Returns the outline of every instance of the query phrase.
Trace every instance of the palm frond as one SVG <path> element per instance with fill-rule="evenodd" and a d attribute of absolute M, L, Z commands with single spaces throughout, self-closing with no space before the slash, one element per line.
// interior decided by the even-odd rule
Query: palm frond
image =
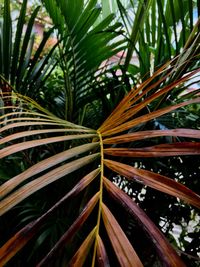
<path fill-rule="evenodd" d="M 50 217 L 62 207 L 67 210 L 70 206 L 68 199 L 75 199 L 84 193 L 84 203 L 73 206 L 73 200 L 71 203 L 72 207 L 76 207 L 76 215 L 71 219 L 70 224 L 51 249 L 39 262 L 37 266 L 45 266 L 54 264 L 56 257 L 72 239 L 76 237 L 78 232 L 83 231 L 84 235 L 76 245 L 67 262 L 73 266 L 80 266 L 87 262 L 90 266 L 94 266 L 98 260 L 102 264 L 108 264 L 110 254 L 106 255 L 105 251 L 107 243 L 106 238 L 109 237 L 116 259 L 121 266 L 142 266 L 142 259 L 140 259 L 120 224 L 112 206 L 105 196 L 106 192 L 134 218 L 150 238 L 158 253 L 160 260 L 164 265 L 173 266 L 185 266 L 179 256 L 160 231 L 134 201 L 111 182 L 106 174 L 112 175 L 112 171 L 142 184 L 180 199 L 185 202 L 198 208 L 200 207 L 200 197 L 194 192 L 171 178 L 150 171 L 139 169 L 128 164 L 124 164 L 119 158 L 152 157 L 183 155 L 199 155 L 199 142 L 195 140 L 200 138 L 200 131 L 188 129 L 144 130 L 136 131 L 136 127 L 142 123 L 146 123 L 162 115 L 192 103 L 200 103 L 198 97 L 153 111 L 149 113 L 147 108 L 140 116 L 141 109 L 153 102 L 167 92 L 170 92 L 181 83 L 191 79 L 195 75 L 195 71 L 178 80 L 170 82 L 163 90 L 157 90 L 158 82 L 154 82 L 154 78 L 161 77 L 167 79 L 169 75 L 162 75 L 165 71 L 170 75 L 167 64 L 153 76 L 127 94 L 127 95 L 97 131 L 62 120 L 58 118 L 27 97 L 14 96 L 12 111 L 1 116 L 1 158 L 10 157 L 17 153 L 28 153 L 38 148 L 40 152 L 43 147 L 51 153 L 44 160 L 39 156 L 36 163 L 0 186 L 1 197 L 0 208 L 1 214 L 11 211 L 13 207 L 32 195 L 38 193 L 51 184 L 55 184 L 62 180 L 66 180 L 66 194 L 40 217 L 33 221 L 23 228 L 4 244 L 0 250 L 0 265 L 5 264 L 33 238 L 37 236 L 43 225 Z M 176 142 L 164 143 L 161 137 L 161 143 L 155 146 L 147 147 L 134 147 L 134 141 L 164 136 L 183 137 L 193 141 Z M 143 91 L 152 92 L 145 101 Z M 103 255 L 100 261 L 98 255 Z M 126 143 L 133 147 L 125 146 Z"/>

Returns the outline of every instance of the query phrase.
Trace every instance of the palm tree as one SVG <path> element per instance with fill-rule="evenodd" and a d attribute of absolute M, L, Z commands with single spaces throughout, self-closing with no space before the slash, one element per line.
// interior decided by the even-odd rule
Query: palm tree
<path fill-rule="evenodd" d="M 105 75 L 110 72 L 106 69 L 101 75 L 95 76 L 102 62 L 122 49 L 124 40 L 111 44 L 111 40 L 117 36 L 118 24 L 110 25 L 112 15 L 93 27 L 95 21 L 100 13 L 96 1 L 90 0 L 86 5 L 80 0 L 72 2 L 46 0 L 45 4 L 57 28 L 62 41 L 60 51 L 66 86 L 65 96 L 67 101 L 65 119 L 57 117 L 30 98 L 17 93 L 10 96 L 2 96 L 3 101 L 8 98 L 12 103 L 12 111 L 1 116 L 1 162 L 6 164 L 6 158 L 15 160 L 14 153 L 23 162 L 18 168 L 18 172 L 0 186 L 0 213 L 4 221 L 17 211 L 12 207 L 18 207 L 21 202 L 27 200 L 24 205 L 29 204 L 30 198 L 34 202 L 40 200 L 40 211 L 36 214 L 32 214 L 26 224 L 7 241 L 0 248 L 0 262 L 2 266 L 10 260 L 16 262 L 14 257 L 29 241 L 31 249 L 35 241 L 43 245 L 43 250 L 37 250 L 33 264 L 39 266 L 95 266 L 109 266 L 115 264 L 122 266 L 143 266 L 145 260 L 137 249 L 137 240 L 131 242 L 126 233 L 121 216 L 130 216 L 139 229 L 147 235 L 156 251 L 162 266 L 185 266 L 184 262 L 159 229 L 134 200 L 112 182 L 112 178 L 117 174 L 143 186 L 149 187 L 179 199 L 197 208 L 200 208 L 200 196 L 176 180 L 149 170 L 138 168 L 133 164 L 136 159 L 193 155 L 200 155 L 199 130 L 182 128 L 172 129 L 160 129 L 150 128 L 157 119 L 168 114 L 176 114 L 176 111 L 188 105 L 199 103 L 198 94 L 186 94 L 183 99 L 178 98 L 179 92 L 185 90 L 187 82 L 193 82 L 193 78 L 199 71 L 196 60 L 199 50 L 197 25 L 193 30 L 183 51 L 154 70 L 146 79 L 139 77 L 137 83 L 131 90 L 127 89 L 123 98 L 103 123 L 97 127 L 87 127 L 77 124 L 77 116 L 73 116 L 77 106 L 78 112 L 82 112 L 92 100 L 93 108 L 84 111 L 91 119 L 95 109 L 98 110 L 101 98 L 110 101 L 111 95 L 104 82 L 110 79 Z M 130 55 L 139 42 L 141 46 L 140 31 L 134 24 L 132 29 L 138 32 L 137 37 L 126 45 L 128 51 L 121 77 L 122 88 L 126 85 L 125 78 L 130 66 Z M 57 234 L 50 245 L 47 238 L 53 235 L 53 227 L 57 229 Z M 90 63 L 90 56 L 98 55 L 101 50 L 100 57 Z M 138 5 L 138 16 L 143 13 L 142 5 Z M 108 49 L 102 47 L 97 52 L 98 42 L 103 46 L 108 45 Z M 143 26 L 146 21 L 147 15 L 140 18 Z M 95 86 L 103 96 L 95 95 Z M 147 8 L 153 8 L 150 0 Z M 145 140 L 154 145 L 145 145 Z M 107 88 L 102 93 L 101 88 Z M 21 264 L 27 264 L 23 259 Z"/>

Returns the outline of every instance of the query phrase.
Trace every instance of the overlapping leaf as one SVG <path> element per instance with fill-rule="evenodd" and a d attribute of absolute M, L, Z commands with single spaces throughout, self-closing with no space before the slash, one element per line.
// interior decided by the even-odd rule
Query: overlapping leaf
<path fill-rule="evenodd" d="M 137 131 L 137 127 L 145 124 L 161 116 L 192 103 L 199 103 L 200 99 L 196 98 L 177 103 L 158 109 L 154 102 L 161 103 L 166 96 L 171 94 L 172 90 L 191 79 L 199 70 L 181 75 L 185 69 L 184 56 L 188 62 L 197 50 L 184 50 L 183 57 L 171 61 L 156 71 L 154 75 L 131 90 L 97 131 L 58 118 L 27 97 L 4 95 L 2 100 L 9 99 L 10 106 L 1 107 L 2 111 L 10 111 L 1 116 L 1 154 L 1 158 L 10 157 L 10 161 L 15 154 L 29 156 L 34 150 L 38 155 L 44 148 L 48 153 L 44 159 L 40 154 L 35 162 L 0 186 L 0 213 L 12 212 L 12 208 L 31 196 L 50 185 L 55 184 L 61 180 L 70 181 L 65 184 L 67 193 L 41 216 L 24 227 L 6 242 L 0 249 L 0 266 L 4 265 L 33 238 L 37 237 L 43 226 L 54 213 L 62 210 L 66 211 L 71 210 L 68 216 L 74 218 L 66 222 L 65 230 L 54 243 L 49 252 L 38 260 L 38 266 L 53 266 L 56 259 L 60 252 L 73 243 L 73 238 L 78 238 L 78 246 L 75 241 L 75 247 L 65 264 L 73 266 L 82 266 L 86 261 L 89 266 L 107 266 L 112 265 L 112 256 L 123 266 L 143 266 L 142 261 L 138 256 L 117 220 L 117 214 L 112 210 L 112 206 L 104 195 L 105 191 L 135 219 L 152 241 L 164 266 L 184 266 L 183 262 L 164 236 L 132 199 L 109 181 L 105 176 L 105 170 L 112 174 L 110 170 L 160 191 L 171 195 L 199 208 L 200 204 L 200 197 L 185 186 L 178 183 L 173 179 L 120 162 L 118 157 L 154 157 L 184 155 L 196 155 L 200 154 L 199 143 L 195 140 L 200 138 L 200 131 L 189 129 L 153 130 Z M 55 1 L 44 1 L 47 8 L 64 39 L 65 54 L 68 60 L 66 65 L 70 81 L 67 98 L 76 90 L 77 99 L 81 99 L 88 91 L 88 84 L 94 80 L 93 76 L 101 61 L 117 52 L 120 43 L 116 43 L 110 51 L 105 48 L 120 25 L 109 26 L 113 16 L 108 17 L 95 27 L 93 25 L 100 13 L 96 0 L 88 1 L 86 7 L 83 0 L 69 1 Z M 136 147 L 134 142 L 146 139 L 153 139 L 157 137 L 160 144 L 147 147 Z M 110 256 L 106 251 L 107 237 L 109 238 L 114 253 Z M 160 16 L 163 17 L 162 1 L 158 1 Z M 162 143 L 165 136 L 173 137 L 169 143 Z M 75 199 L 81 195 L 83 199 L 82 203 L 75 204 Z M 93 52 L 103 53 L 99 58 L 94 56 Z M 180 139 L 173 140 L 177 137 L 187 138 L 182 143 Z M 137 15 L 142 16 L 142 5 Z M 125 61 L 129 63 L 131 51 Z M 172 25 L 176 23 L 177 18 L 173 17 Z M 135 39 L 130 48 L 130 52 L 135 44 Z M 25 61 L 21 71 L 25 71 Z M 109 29 L 112 35 L 105 33 Z M 177 74 L 174 66 L 177 62 Z M 6 21 L 9 27 L 9 16 Z M 78 234 L 84 229 L 84 234 Z M 92 76 L 87 79 L 88 74 Z M 84 81 L 86 86 L 82 87 Z M 26 57 L 30 55 L 30 50 Z"/>
<path fill-rule="evenodd" d="M 91 257 L 91 267 L 98 261 L 100 266 L 109 266 L 109 257 L 104 246 L 104 236 L 101 232 L 101 226 L 103 222 L 117 258 L 121 266 L 143 266 L 133 248 L 112 212 L 104 201 L 103 194 L 105 187 L 113 198 L 120 202 L 138 220 L 145 224 L 142 227 L 155 242 L 161 262 L 173 266 L 180 266 L 177 264 L 183 264 L 176 253 L 156 227 L 151 222 L 145 214 L 141 212 L 129 198 L 104 177 L 104 168 L 108 168 L 121 175 L 143 183 L 155 189 L 179 198 L 199 208 L 200 204 L 200 197 L 189 189 L 170 178 L 145 170 L 138 169 L 126 164 L 116 161 L 117 157 L 150 157 L 199 154 L 199 143 L 193 141 L 199 138 L 199 130 L 185 129 L 160 130 L 129 132 L 130 128 L 141 123 L 141 119 L 146 122 L 169 111 L 190 103 L 199 102 L 198 98 L 166 108 L 152 112 L 152 114 L 147 113 L 138 118 L 134 117 L 140 109 L 138 109 L 138 98 L 134 99 L 134 92 L 130 92 L 98 131 L 90 129 L 60 120 L 29 99 L 21 98 L 22 112 L 11 112 L 1 116 L 3 126 L 0 131 L 3 135 L 2 142 L 1 157 L 3 157 L 38 147 L 53 145 L 54 142 L 59 143 L 69 141 L 73 146 L 67 147 L 62 151 L 37 163 L 1 185 L 0 190 L 2 199 L 0 205 L 1 214 L 5 213 L 20 202 L 41 189 L 92 162 L 98 161 L 102 167 L 91 172 L 78 182 L 70 192 L 39 218 L 26 226 L 7 242 L 1 249 L 2 255 L 1 264 L 5 263 L 27 244 L 30 239 L 37 235 L 43 224 L 69 197 L 74 197 L 86 187 L 91 190 L 91 184 L 94 179 L 97 183 L 97 191 L 90 191 L 94 196 L 91 200 L 91 207 L 85 209 L 78 215 L 77 219 L 38 265 L 44 266 L 53 262 L 58 252 L 63 249 L 65 244 L 69 243 L 71 239 L 82 227 L 84 221 L 89 217 L 97 203 L 96 221 L 90 230 L 90 232 L 77 251 L 71 258 L 71 264 L 82 265 L 87 259 L 87 255 Z M 191 138 L 192 142 L 175 142 L 148 147 L 134 148 L 134 141 L 149 139 L 163 136 Z M 133 147 L 117 147 L 117 144 L 132 144 Z M 152 101 L 157 98 L 159 94 L 153 93 L 151 100 Z M 127 111 L 129 115 L 124 118 L 120 117 Z M 7 135 L 11 129 L 18 131 Z M 108 159 L 111 155 L 115 157 L 115 161 Z M 79 144 L 78 140 L 83 139 L 84 143 Z M 157 246 L 159 242 L 163 243 L 161 247 Z M 168 90 L 174 88 L 170 84 Z M 15 245 L 15 250 L 9 250 Z M 151 81 L 146 81 L 146 86 Z M 167 248 L 168 254 L 164 254 Z M 49 128 L 42 129 L 41 126 Z"/>
<path fill-rule="evenodd" d="M 11 19 L 10 0 L 4 0 L 4 14 L 2 23 L 0 25 L 0 41 L 2 49 L 0 51 L 0 74 L 15 87 L 17 91 L 32 97 L 37 94 L 45 76 L 49 74 L 52 69 L 50 66 L 54 61 L 52 54 L 55 49 L 57 44 L 44 54 L 44 48 L 53 31 L 53 28 L 47 31 L 44 35 L 36 52 L 34 52 L 33 45 L 35 41 L 34 26 L 38 12 L 40 8 L 38 5 L 26 23 L 26 18 L 27 0 L 22 3 L 17 22 L 15 37 L 12 37 L 12 32 L 14 32 L 14 23 Z M 0 85 L 2 92 L 12 92 L 11 87 L 8 89 L 5 83 L 0 77 Z M 27 26 L 25 31 L 25 25 Z"/>

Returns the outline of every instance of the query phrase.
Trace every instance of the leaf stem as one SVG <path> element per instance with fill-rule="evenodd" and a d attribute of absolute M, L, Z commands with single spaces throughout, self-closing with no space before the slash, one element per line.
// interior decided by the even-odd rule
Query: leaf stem
<path fill-rule="evenodd" d="M 103 142 L 101 134 L 98 130 L 97 132 L 99 136 L 100 146 L 101 161 L 100 170 L 100 181 L 99 198 L 99 205 L 97 221 L 96 230 L 96 234 L 94 248 L 92 261 L 92 265 L 90 266 L 94 267 L 95 265 L 96 254 L 97 248 L 97 244 L 99 233 L 100 225 L 100 221 L 102 212 L 103 194 L 103 186 L 104 168 L 104 159 L 103 146 Z"/>

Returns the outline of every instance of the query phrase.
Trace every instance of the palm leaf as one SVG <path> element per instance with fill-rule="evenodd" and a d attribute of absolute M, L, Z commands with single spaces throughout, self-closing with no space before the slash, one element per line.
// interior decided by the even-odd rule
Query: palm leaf
<path fill-rule="evenodd" d="M 11 20 L 10 0 L 4 0 L 4 14 L 3 19 L 0 25 L 0 37 L 1 41 L 0 58 L 0 63 L 2 67 L 0 69 L 0 74 L 8 81 L 10 81 L 11 85 L 19 92 L 33 96 L 38 93 L 39 86 L 41 83 L 48 70 L 46 67 L 54 61 L 52 54 L 55 49 L 57 44 L 53 47 L 49 51 L 46 56 L 44 56 L 45 46 L 53 30 L 53 28 L 47 31 L 42 39 L 37 51 L 34 53 L 33 46 L 35 42 L 35 37 L 33 33 L 33 30 L 37 15 L 40 8 L 39 6 L 35 8 L 29 19 L 27 24 L 25 20 L 27 5 L 27 1 L 23 1 L 20 9 L 19 16 L 17 20 L 16 32 L 15 37 L 12 38 L 12 33 L 14 24 Z M 1 77 L 0 82 L 2 91 L 5 92 L 7 91 L 4 85 L 3 79 Z M 23 34 L 25 24 L 27 26 Z M 10 87 L 9 92 L 13 89 Z"/>
<path fill-rule="evenodd" d="M 2 256 L 1 264 L 5 264 L 35 236 L 37 236 L 43 225 L 60 207 L 68 198 L 78 196 L 86 187 L 83 208 L 77 209 L 76 219 L 72 220 L 66 231 L 39 263 L 38 266 L 53 264 L 57 254 L 64 249 L 65 244 L 69 244 L 81 229 L 84 222 L 88 221 L 88 231 L 80 241 L 80 245 L 76 246 L 75 252 L 70 255 L 71 264 L 82 264 L 90 258 L 92 267 L 98 261 L 100 266 L 109 266 L 108 259 L 111 255 L 106 255 L 105 248 L 105 235 L 102 231 L 102 226 L 106 230 L 120 266 L 132 266 L 133 262 L 137 266 L 142 266 L 141 260 L 136 254 L 132 245 L 119 224 L 111 206 L 104 196 L 105 189 L 118 202 L 135 218 L 139 221 L 141 226 L 154 243 L 161 261 L 168 266 L 184 266 L 184 264 L 169 243 L 146 215 L 128 196 L 115 186 L 105 177 L 105 173 L 111 170 L 130 179 L 133 179 L 162 192 L 169 194 L 197 207 L 200 207 L 200 197 L 188 188 L 169 178 L 146 170 L 139 169 L 116 160 L 118 156 L 140 157 L 165 156 L 191 154 L 199 154 L 199 143 L 193 141 L 199 138 L 199 130 L 185 129 L 155 130 L 128 132 L 134 127 L 151 120 L 185 105 L 199 102 L 199 97 L 181 103 L 172 105 L 153 112 L 136 116 L 143 106 L 143 94 L 140 98 L 139 92 L 146 90 L 151 93 L 145 103 L 151 103 L 163 94 L 155 90 L 158 84 L 151 77 L 134 91 L 133 89 L 122 101 L 109 117 L 97 131 L 62 120 L 51 114 L 29 98 L 22 98 L 18 95 L 14 96 L 13 107 L 19 108 L 21 103 L 22 111 L 8 113 L 1 117 L 2 122 L 1 157 L 11 156 L 17 152 L 31 150 L 44 146 L 48 149 L 61 142 L 65 144 L 56 153 L 42 160 L 40 159 L 37 163 L 0 186 L 1 197 L 0 210 L 2 215 L 25 199 L 49 185 L 66 177 L 72 184 L 67 194 L 43 215 L 26 226 L 3 245 L 0 251 Z M 193 140 L 191 142 L 160 144 L 155 146 L 138 148 L 118 147 L 118 144 L 124 144 L 148 138 L 162 137 L 163 136 L 181 136 Z M 191 79 L 193 73 L 170 84 L 162 92 L 170 91 L 181 83 Z M 163 76 L 163 72 L 167 65 L 156 72 L 155 76 Z M 83 179 L 78 178 L 83 169 L 86 173 Z M 78 176 L 76 180 L 70 174 L 75 171 Z M 94 216 L 93 223 L 89 223 L 89 215 Z M 101 260 L 98 260 L 98 254 L 102 256 Z M 14 251 L 9 249 L 15 245 Z M 147 86 L 151 83 L 151 89 Z M 114 156 L 115 160 L 109 159 Z M 15 131 L 9 134 L 10 130 Z M 43 135 L 48 136 L 43 139 Z"/>
<path fill-rule="evenodd" d="M 156 226 L 131 198 L 105 177 L 112 177 L 113 172 L 146 186 L 168 194 L 198 208 L 200 207 L 200 197 L 187 187 L 166 176 L 134 167 L 130 164 L 121 162 L 127 157 L 136 158 L 193 155 L 199 155 L 199 130 L 184 129 L 149 130 L 150 123 L 160 117 L 190 104 L 199 103 L 200 98 L 194 95 L 190 99 L 188 94 L 183 101 L 177 97 L 177 93 L 198 73 L 199 42 L 198 21 L 192 31 L 193 14 L 192 10 L 193 4 L 182 3 L 182 1 L 160 1 L 141 1 L 136 7 L 131 0 L 130 5 L 135 15 L 135 21 L 131 24 L 131 19 L 119 0 L 117 2 L 127 31 L 131 30 L 127 39 L 128 44 L 122 80 L 125 84 L 125 78 L 134 50 L 138 53 L 140 62 L 140 74 L 141 84 L 137 84 L 124 98 L 100 127 L 95 130 L 76 124 L 90 99 L 98 106 L 100 100 L 108 98 L 110 91 L 106 87 L 109 73 L 107 64 L 100 66 L 103 62 L 124 49 L 125 39 L 115 40 L 121 32 L 121 23 L 113 23 L 113 14 L 101 19 L 101 10 L 96 0 L 88 0 L 85 5 L 83 0 L 68 1 L 44 0 L 45 6 L 58 30 L 60 59 L 65 81 L 65 120 L 60 119 L 28 97 L 9 93 L 14 89 L 9 84 L 9 79 L 26 93 L 36 93 L 49 67 L 49 61 L 55 48 L 38 63 L 38 60 L 53 29 L 47 33 L 31 61 L 34 38 L 31 34 L 32 29 L 39 7 L 35 9 L 29 21 L 24 38 L 20 43 L 19 38 L 22 34 L 26 5 L 26 1 L 23 3 L 18 23 L 12 56 L 10 33 L 11 26 L 9 1 L 5 0 L 6 6 L 0 32 L 1 72 L 5 76 L 1 79 L 9 90 L 2 93 L 2 101 L 6 104 L 1 107 L 0 128 L 1 161 L 8 160 L 15 164 L 15 155 L 20 156 L 25 163 L 17 173 L 0 186 L 0 214 L 5 216 L 24 201 L 28 201 L 37 194 L 37 198 L 41 198 L 46 187 L 51 188 L 61 185 L 56 197 L 60 199 L 39 217 L 25 226 L 6 242 L 0 249 L 0 266 L 4 265 L 43 230 L 44 225 L 55 215 L 62 211 L 67 214 L 64 230 L 41 259 L 36 259 L 37 266 L 53 265 L 61 252 L 70 245 L 75 246 L 67 254 L 65 265 L 80 266 L 86 263 L 93 267 L 98 263 L 101 266 L 109 266 L 113 256 L 120 266 L 143 266 L 142 262 L 118 221 L 119 216 L 106 196 L 106 192 L 132 217 L 150 238 L 156 249 L 160 260 L 166 266 L 185 266 L 175 250 Z M 159 140 L 159 144 L 138 147 L 139 141 L 155 139 Z M 175 102 L 171 101 L 169 106 L 164 102 L 173 94 Z M 180 20 L 183 26 L 180 35 L 176 27 Z M 172 137 L 167 144 L 163 136 L 176 137 L 176 142 Z M 113 251 L 106 253 L 106 247 L 111 243 Z M 171 45 L 174 31 L 175 47 Z M 156 66 L 170 60 L 157 70 Z M 3 55 L 6 45 L 9 45 L 9 50 Z M 152 55 L 155 63 L 149 60 Z M 192 33 L 189 34 L 187 23 Z M 156 10 L 160 10 L 157 18 Z M 11 67 L 12 73 L 7 70 Z M 171 60 L 171 56 L 176 56 Z"/>
<path fill-rule="evenodd" d="M 69 120 L 77 121 L 77 117 L 82 113 L 86 102 L 83 97 L 93 96 L 92 101 L 99 100 L 101 94 L 97 92 L 105 90 L 105 85 L 102 83 L 99 90 L 97 90 L 100 84 L 99 82 L 105 74 L 107 68 L 100 72 L 99 69 L 104 62 L 122 50 L 125 42 L 123 38 L 117 40 L 114 38 L 118 37 L 121 29 L 121 23 L 112 23 L 114 18 L 114 14 L 110 14 L 98 23 L 96 23 L 101 15 L 101 9 L 96 0 L 91 0 L 84 4 L 82 3 L 85 1 L 60 1 L 54 0 L 52 1 L 44 0 L 45 5 L 48 12 L 55 24 L 63 41 L 60 48 L 61 58 L 61 67 L 63 71 L 65 79 L 65 111 L 66 109 L 65 118 Z M 76 106 L 78 110 L 73 111 Z M 95 77 L 97 73 L 99 77 Z"/>

